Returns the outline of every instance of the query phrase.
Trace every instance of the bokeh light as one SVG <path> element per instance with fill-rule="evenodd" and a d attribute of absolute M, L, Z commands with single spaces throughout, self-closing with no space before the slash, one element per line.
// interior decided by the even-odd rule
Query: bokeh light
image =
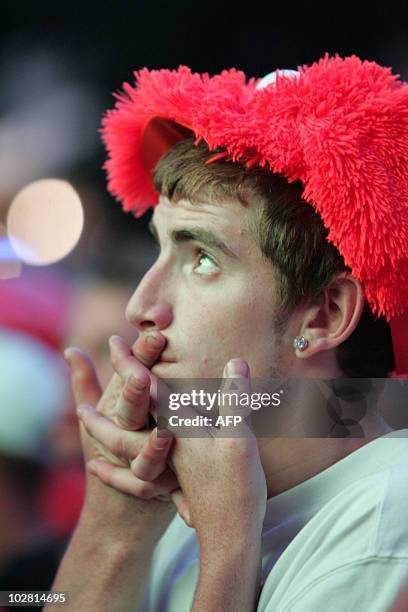
<path fill-rule="evenodd" d="M 7 220 L 7 229 L 9 238 L 13 248 L 23 262 L 28 264 L 40 266 L 57 262 L 66 256 L 76 245 L 80 238 L 84 222 L 83 208 L 78 194 L 72 186 L 66 181 L 58 179 L 43 179 L 31 183 L 24 187 L 15 197 L 9 209 Z"/>

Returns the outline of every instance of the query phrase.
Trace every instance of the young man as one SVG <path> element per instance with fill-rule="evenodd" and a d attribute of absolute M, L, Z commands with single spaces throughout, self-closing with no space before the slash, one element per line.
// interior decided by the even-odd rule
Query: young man
<path fill-rule="evenodd" d="M 116 374 L 103 395 L 90 362 L 77 348 L 68 350 L 89 477 L 82 515 L 53 588 L 69 592 L 71 609 L 272 611 L 337 610 L 388 610 L 408 576 L 408 539 L 403 514 L 408 498 L 406 437 L 393 434 L 378 415 L 363 420 L 363 438 L 287 436 L 258 440 L 251 436 L 228 439 L 210 427 L 205 438 L 160 438 L 148 425 L 159 378 L 234 378 L 241 390 L 250 390 L 250 378 L 295 378 L 386 377 L 394 367 L 388 325 L 370 313 L 399 316 L 408 304 L 406 173 L 408 156 L 404 145 L 408 127 L 408 90 L 386 70 L 355 58 L 327 58 L 309 68 L 256 83 L 233 71 L 214 77 L 193 75 L 186 69 L 140 73 L 136 90 L 129 86 L 104 124 L 109 153 L 110 190 L 123 200 L 125 208 L 141 215 L 155 196 L 149 173 L 154 167 L 154 186 L 160 197 L 150 225 L 162 248 L 156 262 L 146 274 L 128 304 L 127 317 L 141 333 L 131 350 L 118 336 L 111 339 L 111 355 Z M 288 421 L 289 433 L 299 415 L 297 409 Z M 386 212 L 394 215 L 383 232 Z"/>

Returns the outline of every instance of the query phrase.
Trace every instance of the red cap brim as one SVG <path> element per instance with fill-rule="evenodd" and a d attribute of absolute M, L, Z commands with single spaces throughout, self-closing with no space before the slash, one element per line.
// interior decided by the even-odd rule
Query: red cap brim
<path fill-rule="evenodd" d="M 194 133 L 184 126 L 164 117 L 152 117 L 145 125 L 142 132 L 140 153 L 142 163 L 146 171 L 151 172 L 154 168 L 161 157 L 178 142 L 190 137 Z"/>

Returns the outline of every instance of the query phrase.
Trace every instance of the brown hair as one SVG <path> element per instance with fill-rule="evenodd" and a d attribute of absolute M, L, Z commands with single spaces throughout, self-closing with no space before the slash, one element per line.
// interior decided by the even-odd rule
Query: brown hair
<path fill-rule="evenodd" d="M 222 200 L 237 200 L 246 207 L 250 201 L 255 206 L 256 214 L 250 228 L 262 253 L 271 263 L 279 290 L 280 304 L 280 315 L 276 325 L 283 325 L 295 307 L 310 299 L 316 299 L 335 273 L 351 269 L 346 266 L 340 253 L 327 239 L 328 231 L 314 208 L 302 199 L 303 186 L 300 182 L 288 183 L 285 178 L 260 167 L 247 168 L 242 164 L 222 159 L 205 163 L 222 150 L 210 152 L 203 141 L 196 146 L 192 137 L 178 143 L 164 156 L 160 159 L 153 173 L 155 189 L 175 202 L 184 197 L 193 202 L 204 198 L 211 202 Z M 354 332 L 338 349 L 337 355 L 339 366 L 347 377 L 386 377 L 394 367 L 393 355 L 389 326 L 383 318 L 375 318 L 366 302 L 360 320 Z"/>

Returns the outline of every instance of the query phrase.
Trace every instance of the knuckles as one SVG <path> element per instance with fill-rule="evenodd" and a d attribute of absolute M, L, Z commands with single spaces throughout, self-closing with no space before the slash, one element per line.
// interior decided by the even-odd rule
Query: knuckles
<path fill-rule="evenodd" d="M 154 495 L 156 492 L 150 483 L 144 481 L 140 481 L 138 485 L 137 490 L 138 491 L 137 496 L 146 499 L 151 499 Z"/>
<path fill-rule="evenodd" d="M 122 396 L 125 401 L 129 403 L 134 403 L 141 400 L 146 394 L 146 388 L 142 389 L 138 389 L 130 383 L 126 383 L 123 389 Z"/>

